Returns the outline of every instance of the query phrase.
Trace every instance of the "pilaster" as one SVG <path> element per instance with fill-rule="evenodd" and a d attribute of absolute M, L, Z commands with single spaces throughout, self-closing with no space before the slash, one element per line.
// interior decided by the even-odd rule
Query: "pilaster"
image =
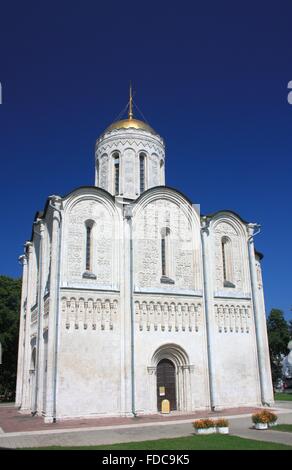
<path fill-rule="evenodd" d="M 15 406 L 20 407 L 22 403 L 23 381 L 24 362 L 25 354 L 25 323 L 26 317 L 27 283 L 27 258 L 25 254 L 19 257 L 19 261 L 22 265 L 23 268 L 22 281 L 21 302 L 20 307 L 20 319 L 19 334 L 18 353 L 17 376 L 16 393 L 16 397 Z"/>
<path fill-rule="evenodd" d="M 207 347 L 208 367 L 209 386 L 210 398 L 210 405 L 212 410 L 215 410 L 216 406 L 216 383 L 215 360 L 214 354 L 215 350 L 214 325 L 214 317 L 213 312 L 214 308 L 213 303 L 214 303 L 213 294 L 214 291 L 213 286 L 213 280 L 211 262 L 210 232 L 209 228 L 210 220 L 206 218 L 203 218 L 201 232 L 202 248 L 203 268 L 204 290 L 205 314 Z"/>
<path fill-rule="evenodd" d="M 34 233 L 40 237 L 39 252 L 39 264 L 38 271 L 39 269 L 38 288 L 38 308 L 37 331 L 37 345 L 36 368 L 36 386 L 34 400 L 34 411 L 37 411 L 40 415 L 42 414 L 43 390 L 43 360 L 44 352 L 43 329 L 44 301 L 44 292 L 45 288 L 44 281 L 44 257 L 45 253 L 44 244 L 44 223 L 42 220 L 38 219 L 36 223 L 38 224 L 38 231 Z"/>
<path fill-rule="evenodd" d="M 30 342 L 31 330 L 31 318 L 32 296 L 32 286 L 33 264 L 32 254 L 33 246 L 32 242 L 26 242 L 25 247 L 26 247 L 27 267 L 27 286 L 26 290 L 27 294 L 26 299 L 25 329 L 24 340 L 24 350 L 23 373 L 23 383 L 22 390 L 21 411 L 31 411 L 30 392 L 30 376 L 31 348 Z"/>
<path fill-rule="evenodd" d="M 262 404 L 272 404 L 274 401 L 271 375 L 269 354 L 267 332 L 265 311 L 264 308 L 264 304 L 261 300 L 260 296 L 261 294 L 258 287 L 254 242 L 254 237 L 256 234 L 259 226 L 255 224 L 248 224 L 248 246 L 249 262 L 251 282 L 252 298 L 254 317 L 257 349 L 260 384 Z"/>
<path fill-rule="evenodd" d="M 61 197 L 53 196 L 50 204 L 53 209 L 52 226 L 51 251 L 51 262 L 50 285 L 50 302 L 48 324 L 48 344 L 47 367 L 46 394 L 46 399 L 45 422 L 52 422 L 56 417 L 56 405 L 57 383 L 57 366 L 58 338 L 59 328 L 58 330 L 59 316 L 59 293 L 60 267 L 61 245 Z"/>
<path fill-rule="evenodd" d="M 131 311 L 132 305 L 132 265 L 131 242 L 132 232 L 131 228 L 132 218 L 132 210 L 131 206 L 124 206 L 124 211 L 123 230 L 124 236 L 123 259 L 123 297 L 121 313 L 121 414 L 130 416 L 133 415 L 132 405 L 133 397 L 132 391 L 134 386 L 133 381 L 132 360 L 133 356 L 132 331 Z"/>

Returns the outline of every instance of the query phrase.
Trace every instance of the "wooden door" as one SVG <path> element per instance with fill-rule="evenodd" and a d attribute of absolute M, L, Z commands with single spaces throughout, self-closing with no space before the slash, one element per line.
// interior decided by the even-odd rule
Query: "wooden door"
<path fill-rule="evenodd" d="M 157 405 L 158 411 L 161 411 L 161 402 L 165 399 L 169 400 L 170 404 L 170 411 L 177 410 L 176 403 L 176 389 L 175 370 L 175 366 L 171 361 L 167 359 L 163 359 L 158 363 L 157 368 Z"/>

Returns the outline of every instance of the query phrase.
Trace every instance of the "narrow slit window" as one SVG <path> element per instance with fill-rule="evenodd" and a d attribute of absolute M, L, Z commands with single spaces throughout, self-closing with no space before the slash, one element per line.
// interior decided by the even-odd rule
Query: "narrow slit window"
<path fill-rule="evenodd" d="M 115 195 L 119 195 L 119 185 L 120 169 L 119 160 L 119 156 L 120 155 L 116 154 L 114 156 L 114 183 Z"/>
<path fill-rule="evenodd" d="M 223 238 L 222 243 L 222 254 L 223 272 L 223 280 L 225 281 L 227 280 L 226 263 L 226 242 Z"/>
<path fill-rule="evenodd" d="M 230 239 L 226 237 L 223 237 L 221 241 L 222 259 L 223 277 L 223 281 L 224 287 L 235 287 L 234 283 L 233 282 L 233 269 L 232 244 Z"/>
<path fill-rule="evenodd" d="M 145 156 L 144 154 L 140 154 L 139 161 L 140 159 L 140 193 L 141 193 L 145 191 Z"/>
<path fill-rule="evenodd" d="M 91 235 L 92 227 L 88 225 L 86 227 L 86 270 L 89 271 L 91 270 Z"/>
<path fill-rule="evenodd" d="M 166 243 L 165 236 L 162 236 L 161 241 L 161 253 L 162 271 L 162 276 L 166 276 Z"/>
<path fill-rule="evenodd" d="M 92 220 L 87 220 L 85 223 L 86 248 L 85 255 L 85 269 L 87 273 L 92 271 L 92 231 L 94 223 Z"/>
<path fill-rule="evenodd" d="M 161 230 L 161 282 L 163 283 L 170 284 L 174 284 L 174 280 L 171 277 L 172 267 L 171 269 L 172 263 L 171 243 L 170 236 L 170 230 L 167 226 Z"/>

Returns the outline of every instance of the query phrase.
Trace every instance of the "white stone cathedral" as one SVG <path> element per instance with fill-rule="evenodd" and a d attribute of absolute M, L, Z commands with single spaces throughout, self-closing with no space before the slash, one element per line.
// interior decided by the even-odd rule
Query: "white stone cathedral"
<path fill-rule="evenodd" d="M 160 413 L 162 399 L 169 399 L 171 412 L 189 413 L 196 410 L 211 410 L 273 403 L 273 398 L 260 261 L 263 256 L 254 249 L 254 237 L 259 231 L 259 225 L 245 221 L 236 213 L 226 210 L 202 216 L 195 205 L 179 191 L 165 185 L 165 148 L 163 139 L 146 123 L 133 117 L 131 96 L 128 118 L 115 122 L 106 129 L 96 142 L 95 159 L 95 185 L 79 187 L 65 196 L 49 196 L 43 212 L 38 212 L 34 221 L 31 240 L 25 243 L 25 253 L 20 257 L 23 268 L 16 403 L 21 412 L 42 415 L 47 422 L 70 418 L 144 415 Z"/>

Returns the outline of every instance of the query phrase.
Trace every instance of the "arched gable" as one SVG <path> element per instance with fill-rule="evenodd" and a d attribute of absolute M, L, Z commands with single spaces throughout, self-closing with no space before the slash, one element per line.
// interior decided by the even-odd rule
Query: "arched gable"
<path fill-rule="evenodd" d="M 73 285 L 93 285 L 100 288 L 115 288 L 118 284 L 119 258 L 120 218 L 112 197 L 104 191 L 97 188 L 80 188 L 68 196 L 63 202 L 62 239 L 62 258 L 63 280 L 68 286 Z M 91 247 L 88 251 L 88 221 L 90 221 L 90 241 Z M 92 258 L 88 264 L 88 252 Z M 90 266 L 90 270 L 86 268 Z"/>
<path fill-rule="evenodd" d="M 163 289 L 200 290 L 202 281 L 201 262 L 200 219 L 195 207 L 180 193 L 172 189 L 163 187 L 157 187 L 147 191 L 138 198 L 133 209 L 133 230 L 135 286 L 139 289 L 148 288 Z"/>
<path fill-rule="evenodd" d="M 210 231 L 212 235 L 213 247 L 214 284 L 217 292 L 229 290 L 229 293 L 238 291 L 248 293 L 249 289 L 249 274 L 248 265 L 247 236 L 246 223 L 238 216 L 234 212 L 222 211 L 215 214 L 210 223 Z"/>

